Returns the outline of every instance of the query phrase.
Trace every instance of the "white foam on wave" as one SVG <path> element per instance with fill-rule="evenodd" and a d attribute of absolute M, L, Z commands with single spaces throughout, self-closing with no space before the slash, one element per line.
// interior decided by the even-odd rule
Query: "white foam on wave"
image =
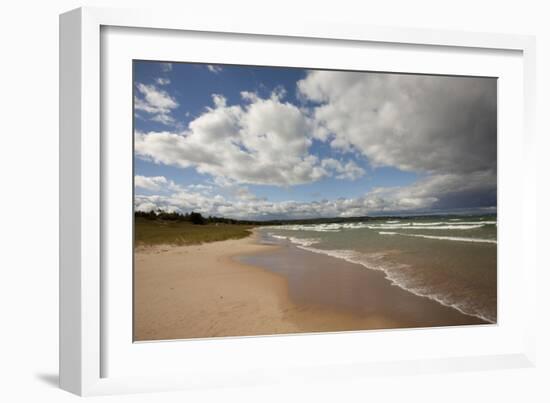
<path fill-rule="evenodd" d="M 415 229 L 438 230 L 468 230 L 480 228 L 486 225 L 496 224 L 496 221 L 484 221 L 452 222 L 448 221 L 428 222 L 405 222 L 398 220 L 389 220 L 381 223 L 372 222 L 344 223 L 316 224 L 300 224 L 290 225 L 272 226 L 271 228 L 275 229 L 292 231 L 331 232 L 339 232 L 345 229 L 370 229 L 374 230 L 385 229 Z"/>
<path fill-rule="evenodd" d="M 301 246 L 307 247 L 318 243 L 322 241 L 321 240 L 317 238 L 304 238 L 290 237 L 279 235 L 272 234 L 270 233 L 269 235 L 276 239 L 287 240 L 294 244 Z"/>
<path fill-rule="evenodd" d="M 382 231 L 378 233 L 381 235 L 398 235 L 412 237 L 416 237 L 428 239 L 443 240 L 456 241 L 465 242 L 486 243 L 490 243 L 497 244 L 497 241 L 493 239 L 481 238 L 454 237 L 446 236 L 436 236 L 420 234 L 409 234 L 394 232 L 386 232 Z"/>
<path fill-rule="evenodd" d="M 462 225 L 462 224 L 466 225 L 475 224 L 492 225 L 496 225 L 498 223 L 495 221 L 464 221 L 464 222 L 457 223 Z"/>
<path fill-rule="evenodd" d="M 435 225 L 431 226 L 425 225 L 420 226 L 410 225 L 373 225 L 367 227 L 370 229 L 395 229 L 418 230 L 468 230 L 480 228 L 484 226 L 484 224 L 476 224 L 474 225 Z"/>
<path fill-rule="evenodd" d="M 387 279 L 394 285 L 399 287 L 415 295 L 431 299 L 445 306 L 453 308 L 466 315 L 477 317 L 484 320 L 492 323 L 496 323 L 496 318 L 493 318 L 490 314 L 480 311 L 466 301 L 460 301 L 454 300 L 453 296 L 445 294 L 445 292 L 431 288 L 427 285 L 419 285 L 415 279 L 409 277 L 404 272 L 411 267 L 405 264 L 391 263 L 383 260 L 386 255 L 384 252 L 364 254 L 351 250 L 329 250 L 297 245 L 298 248 L 315 253 L 322 254 L 347 261 L 351 263 L 358 264 L 368 269 L 382 271 Z"/>
<path fill-rule="evenodd" d="M 302 225 L 299 224 L 295 225 L 289 225 L 275 226 L 271 228 L 277 229 L 295 231 L 302 231 L 325 232 L 339 232 L 341 228 L 341 224 L 328 224 Z"/>
<path fill-rule="evenodd" d="M 343 229 L 353 229 L 368 228 L 367 224 L 361 223 L 334 223 L 332 224 L 308 224 L 286 225 L 276 226 L 270 227 L 274 229 L 294 231 L 300 231 L 323 232 L 339 232 Z"/>

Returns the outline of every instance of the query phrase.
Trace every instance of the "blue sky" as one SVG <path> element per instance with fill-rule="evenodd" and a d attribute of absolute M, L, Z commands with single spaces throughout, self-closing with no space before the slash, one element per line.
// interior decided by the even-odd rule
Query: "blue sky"
<path fill-rule="evenodd" d="M 170 63 L 134 61 L 134 102 L 136 209 L 141 210 L 158 209 L 260 219 L 439 211 L 451 206 L 453 200 L 462 200 L 451 209 L 490 209 L 496 207 L 496 141 L 492 124 L 492 83 L 483 80 L 481 95 L 477 83 L 419 76 L 319 71 L 290 68 Z M 444 115 L 453 113 L 453 127 L 446 129 Z M 467 105 L 465 116 L 456 117 L 456 106 Z M 472 134 L 469 128 L 477 124 L 484 126 Z M 472 155 L 471 148 L 480 146 L 479 155 Z M 456 141 L 457 134 L 472 141 Z M 471 169 L 464 169 L 463 163 L 471 164 Z M 482 106 L 474 104 L 484 97 Z M 460 92 L 456 98 L 451 90 Z M 435 108 L 437 115 L 430 115 Z"/>

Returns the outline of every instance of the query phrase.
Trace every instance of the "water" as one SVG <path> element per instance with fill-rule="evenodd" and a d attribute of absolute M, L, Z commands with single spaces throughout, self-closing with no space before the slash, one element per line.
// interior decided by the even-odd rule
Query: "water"
<path fill-rule="evenodd" d="M 497 322 L 497 225 L 495 216 L 470 216 L 459 218 L 431 217 L 379 220 L 372 220 L 356 223 L 272 226 L 262 228 L 261 233 L 265 242 L 280 243 L 291 243 L 297 247 L 311 252 L 324 254 L 362 265 L 365 269 L 382 271 L 388 280 L 411 293 L 432 299 L 468 315 L 475 316 L 493 323 Z"/>

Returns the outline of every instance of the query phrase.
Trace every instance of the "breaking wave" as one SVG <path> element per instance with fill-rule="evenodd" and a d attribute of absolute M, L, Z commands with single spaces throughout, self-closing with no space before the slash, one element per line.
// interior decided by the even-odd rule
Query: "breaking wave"
<path fill-rule="evenodd" d="M 381 235 L 399 235 L 403 236 L 423 238 L 427 239 L 444 240 L 466 242 L 489 243 L 497 244 L 497 241 L 493 239 L 483 238 L 454 237 L 450 236 L 436 236 L 420 234 L 409 234 L 394 232 L 386 232 L 382 231 L 378 233 Z"/>
<path fill-rule="evenodd" d="M 294 244 L 304 247 L 307 247 L 321 242 L 321 240 L 317 238 L 304 238 L 290 237 L 279 235 L 277 235 L 269 233 L 269 237 L 270 236 L 277 239 L 283 240 L 287 240 Z"/>
<path fill-rule="evenodd" d="M 378 223 L 374 222 L 342 223 L 320 224 L 301 224 L 274 226 L 270 228 L 291 231 L 331 232 L 338 232 L 349 229 L 369 229 L 373 230 L 390 229 L 404 229 L 441 230 L 469 230 L 481 228 L 487 225 L 496 225 L 496 221 L 458 221 L 452 222 L 448 221 L 426 222 L 404 222 L 397 220 L 390 220 Z"/>
<path fill-rule="evenodd" d="M 431 230 L 469 230 L 473 229 L 482 228 L 485 224 L 467 225 L 437 225 L 419 224 L 414 225 L 374 225 L 366 227 L 372 229 L 394 229 Z"/>

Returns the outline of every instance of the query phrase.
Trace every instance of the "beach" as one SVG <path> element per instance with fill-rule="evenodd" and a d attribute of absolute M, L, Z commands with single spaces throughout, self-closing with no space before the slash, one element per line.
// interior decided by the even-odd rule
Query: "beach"
<path fill-rule="evenodd" d="M 482 319 L 462 313 L 429 298 L 421 297 L 393 285 L 381 271 L 373 270 L 338 258 L 316 254 L 299 248 L 289 243 L 263 244 L 258 231 L 248 238 L 182 246 L 157 245 L 137 248 L 135 252 L 134 285 L 134 340 L 138 341 L 319 332 L 478 324 L 487 323 Z"/>

